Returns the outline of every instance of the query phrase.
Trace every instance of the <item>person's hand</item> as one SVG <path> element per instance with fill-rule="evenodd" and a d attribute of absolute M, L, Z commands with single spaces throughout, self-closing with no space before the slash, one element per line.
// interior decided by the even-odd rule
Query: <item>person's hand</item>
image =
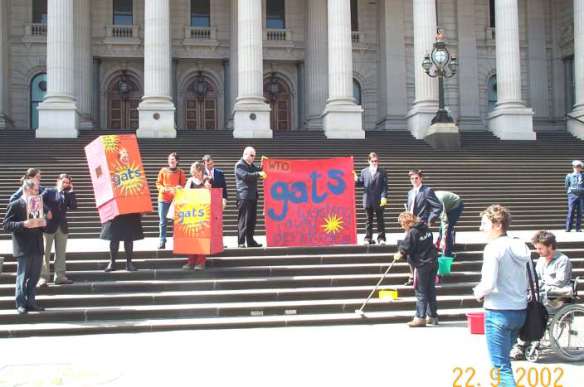
<path fill-rule="evenodd" d="M 209 180 L 205 180 L 204 185 L 205 188 L 211 189 L 212 187 L 212 185 Z"/>
<path fill-rule="evenodd" d="M 23 222 L 24 229 L 25 228 L 29 229 L 31 228 L 35 228 L 36 226 L 36 221 L 33 219 L 29 219 Z"/>
<path fill-rule="evenodd" d="M 352 173 L 353 173 L 354 181 L 356 182 L 358 180 L 358 176 L 356 172 L 353 170 Z"/>
<path fill-rule="evenodd" d="M 47 219 L 50 220 L 54 219 L 53 218 L 53 215 L 51 211 L 48 211 L 47 215 Z"/>
<path fill-rule="evenodd" d="M 259 171 L 258 173 L 259 177 L 260 177 L 265 180 L 267 177 L 267 173 L 263 171 Z"/>
<path fill-rule="evenodd" d="M 227 199 L 222 199 L 223 210 L 224 209 L 225 209 L 227 205 Z"/>
<path fill-rule="evenodd" d="M 387 204 L 387 199 L 385 198 L 381 198 L 380 202 L 380 206 L 383 207 L 385 207 Z"/>
<path fill-rule="evenodd" d="M 267 158 L 269 157 L 267 157 L 263 155 L 262 154 L 260 161 L 260 166 L 263 166 L 264 161 L 269 159 Z"/>
<path fill-rule="evenodd" d="M 402 259 L 403 257 L 401 253 L 402 252 L 396 252 L 393 257 L 395 261 L 398 261 Z"/>

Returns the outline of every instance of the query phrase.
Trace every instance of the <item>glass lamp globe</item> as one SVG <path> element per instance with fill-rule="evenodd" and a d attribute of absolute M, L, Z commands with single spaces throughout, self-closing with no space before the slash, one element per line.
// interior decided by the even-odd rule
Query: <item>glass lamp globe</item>
<path fill-rule="evenodd" d="M 449 59 L 449 53 L 445 50 L 441 49 L 437 49 L 432 52 L 432 59 L 435 64 L 439 67 L 442 68 L 445 66 Z"/>

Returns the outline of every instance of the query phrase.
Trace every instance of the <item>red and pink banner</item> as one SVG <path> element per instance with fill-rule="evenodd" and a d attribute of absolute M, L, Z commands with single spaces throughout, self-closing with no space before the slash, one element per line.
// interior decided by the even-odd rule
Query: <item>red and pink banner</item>
<path fill-rule="evenodd" d="M 276 159 L 269 158 L 263 160 L 263 169 L 267 175 L 264 185 L 265 215 L 267 245 L 271 247 L 280 246 L 320 246 L 350 244 L 356 244 L 355 185 L 353 175 L 353 157 L 308 160 Z"/>

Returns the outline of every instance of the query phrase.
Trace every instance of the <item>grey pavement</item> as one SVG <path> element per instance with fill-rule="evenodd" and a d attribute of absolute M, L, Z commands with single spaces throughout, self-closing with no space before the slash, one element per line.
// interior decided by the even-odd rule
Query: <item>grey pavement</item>
<path fill-rule="evenodd" d="M 484 336 L 470 334 L 464 323 L 451 323 L 433 327 L 410 329 L 405 324 L 285 328 L 184 331 L 160 333 L 123 334 L 71 337 L 43 337 L 0 340 L 0 386 L 217 386 L 311 386 L 405 386 L 424 387 L 453 386 L 460 368 L 464 371 L 458 385 L 491 386 L 490 368 Z M 527 371 L 540 374 L 550 371 L 555 386 L 582 387 L 584 378 L 584 364 L 562 363 L 554 355 L 546 355 L 540 363 L 515 362 L 514 369 L 523 368 L 518 374 Z M 522 384 L 530 386 L 525 376 Z M 546 386 L 540 382 L 531 386 Z M 475 375 L 469 380 L 474 369 Z"/>

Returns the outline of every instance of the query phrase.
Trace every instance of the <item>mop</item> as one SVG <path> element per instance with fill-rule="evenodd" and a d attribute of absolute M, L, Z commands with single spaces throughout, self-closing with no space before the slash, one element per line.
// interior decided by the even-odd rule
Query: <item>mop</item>
<path fill-rule="evenodd" d="M 385 278 L 395 262 L 399 259 L 394 255 L 394 259 L 393 260 L 390 264 L 385 272 L 381 277 L 367 298 L 363 303 L 359 309 L 355 310 L 355 313 L 361 315 L 359 316 L 365 317 L 364 313 L 364 309 L 367 304 L 374 294 L 382 282 Z"/>

